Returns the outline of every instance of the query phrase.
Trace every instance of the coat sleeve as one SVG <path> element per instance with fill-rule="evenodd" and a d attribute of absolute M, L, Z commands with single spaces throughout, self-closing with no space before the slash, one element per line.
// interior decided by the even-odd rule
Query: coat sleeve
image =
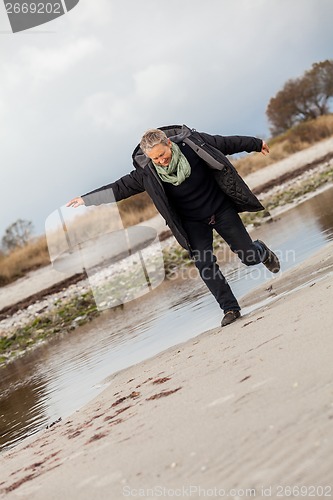
<path fill-rule="evenodd" d="M 142 192 L 146 190 L 143 185 L 143 174 L 137 170 L 133 170 L 133 171 L 110 184 L 101 187 L 85 194 L 82 197 L 86 206 L 97 205 L 108 203 L 116 202 Z"/>
<path fill-rule="evenodd" d="M 219 150 L 226 155 L 231 155 L 235 153 L 243 152 L 247 152 L 249 153 L 255 151 L 260 152 L 262 148 L 262 140 L 254 137 L 242 136 L 229 136 L 211 135 L 204 133 L 200 133 L 201 137 L 205 140 L 206 143 L 214 147 Z"/>

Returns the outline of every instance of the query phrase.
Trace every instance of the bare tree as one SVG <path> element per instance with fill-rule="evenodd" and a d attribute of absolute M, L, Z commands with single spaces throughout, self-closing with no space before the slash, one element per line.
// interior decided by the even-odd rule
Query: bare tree
<path fill-rule="evenodd" d="M 21 219 L 19 219 L 10 225 L 5 231 L 5 233 L 2 239 L 2 247 L 6 250 L 12 250 L 17 247 L 22 247 L 27 244 L 33 232 L 33 222 Z"/>
<path fill-rule="evenodd" d="M 333 96 L 333 59 L 312 64 L 312 68 L 304 73 L 303 77 L 295 79 L 288 80 L 282 89 L 277 93 L 275 97 L 271 98 L 266 111 L 267 116 L 271 125 L 270 130 L 273 135 L 279 134 L 296 124 L 329 113 L 329 108 L 330 100 Z"/>

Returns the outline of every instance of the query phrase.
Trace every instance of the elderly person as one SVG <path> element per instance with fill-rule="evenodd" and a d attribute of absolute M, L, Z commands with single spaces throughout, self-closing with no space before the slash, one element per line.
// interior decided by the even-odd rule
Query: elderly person
<path fill-rule="evenodd" d="M 230 287 L 220 269 L 213 251 L 213 228 L 224 239 L 245 265 L 250 266 L 262 263 L 273 273 L 279 272 L 280 266 L 277 256 L 260 240 L 252 241 L 238 214 L 243 211 L 258 211 L 264 208 L 239 175 L 226 156 L 236 153 L 257 151 L 263 154 L 269 153 L 269 147 L 264 141 L 255 137 L 210 135 L 206 133 L 199 133 L 184 126 L 170 126 L 148 130 L 143 136 L 140 143 L 135 149 L 132 156 L 135 169 L 111 184 L 101 187 L 82 196 L 72 199 L 66 206 L 95 205 L 124 199 L 141 192 L 146 191 L 163 217 L 181 246 L 188 250 L 203 280 L 224 312 L 221 324 L 222 328 L 240 318 L 240 306 Z M 114 198 L 110 200 L 110 191 Z"/>

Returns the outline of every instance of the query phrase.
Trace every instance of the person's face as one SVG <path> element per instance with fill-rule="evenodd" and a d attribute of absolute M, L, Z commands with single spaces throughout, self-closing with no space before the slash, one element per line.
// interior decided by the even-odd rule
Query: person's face
<path fill-rule="evenodd" d="M 147 152 L 147 156 L 151 159 L 152 159 L 154 163 L 163 167 L 167 167 L 171 161 L 172 155 L 171 143 L 170 140 L 169 140 L 167 145 L 163 144 L 159 144 L 155 145 L 152 149 Z"/>

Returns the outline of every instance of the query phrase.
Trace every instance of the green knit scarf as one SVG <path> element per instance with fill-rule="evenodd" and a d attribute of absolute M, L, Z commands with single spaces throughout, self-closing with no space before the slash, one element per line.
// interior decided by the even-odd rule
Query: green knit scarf
<path fill-rule="evenodd" d="M 177 144 L 171 142 L 172 156 L 170 163 L 167 167 L 163 167 L 154 163 L 153 163 L 159 176 L 162 181 L 170 183 L 176 186 L 180 185 L 191 173 L 191 167 L 187 159 L 181 151 Z"/>

